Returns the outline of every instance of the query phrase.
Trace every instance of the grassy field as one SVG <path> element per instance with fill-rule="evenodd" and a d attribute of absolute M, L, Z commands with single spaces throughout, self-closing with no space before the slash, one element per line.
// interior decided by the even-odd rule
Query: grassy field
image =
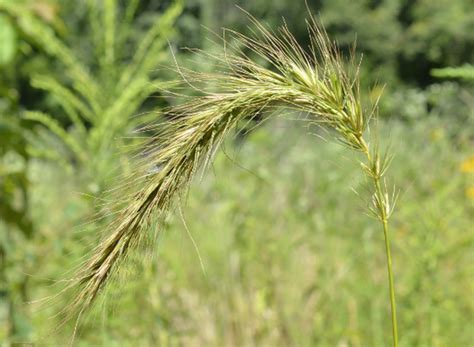
<path fill-rule="evenodd" d="M 114 284 L 80 330 L 76 341 L 79 346 L 383 346 L 391 340 L 390 317 L 383 236 L 377 223 L 366 216 L 367 185 L 355 161 L 345 148 L 312 135 L 301 123 L 277 119 L 256 130 L 242 144 L 230 139 L 218 156 L 212 168 L 202 179 L 196 180 L 181 214 L 178 209 L 166 221 L 166 230 L 160 234 L 159 247 L 148 254 L 153 260 L 145 263 L 143 253 L 131 262 L 129 279 Z M 395 155 L 390 174 L 401 193 L 392 222 L 393 255 L 399 314 L 400 346 L 469 346 L 473 341 L 474 286 L 472 217 L 474 197 L 472 182 L 474 166 L 468 128 L 456 128 L 450 120 L 426 117 L 415 122 L 381 121 L 382 143 L 392 143 Z M 44 241 L 55 237 L 58 242 L 45 242 L 31 254 L 36 267 L 29 269 L 35 299 L 54 293 L 55 287 L 48 287 L 46 278 L 58 278 L 78 257 L 72 257 L 85 230 L 76 226 L 89 211 L 87 197 L 81 196 L 68 175 L 54 167 L 39 163 L 31 170 L 34 183 L 34 208 Z M 40 309 L 33 305 L 34 340 L 55 345 L 66 342 L 72 332 L 68 326 L 53 334 L 48 332 L 59 323 L 57 319 L 46 319 L 54 310 L 47 304 Z"/>

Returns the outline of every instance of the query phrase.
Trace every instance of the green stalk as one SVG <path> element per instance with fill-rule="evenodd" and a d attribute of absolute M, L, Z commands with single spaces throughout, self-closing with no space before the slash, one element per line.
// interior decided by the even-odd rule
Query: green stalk
<path fill-rule="evenodd" d="M 397 318 L 396 307 L 395 292 L 393 275 L 391 254 L 390 247 L 390 241 L 389 237 L 387 221 L 383 221 L 383 226 L 385 242 L 387 262 L 387 267 L 389 283 L 390 300 L 391 308 L 392 329 L 393 339 L 393 343 L 394 347 L 398 347 L 398 335 Z"/>
<path fill-rule="evenodd" d="M 383 169 L 380 162 L 380 156 L 378 152 L 375 153 L 374 158 L 371 156 L 367 146 L 364 141 L 364 151 L 368 160 L 370 171 L 368 172 L 373 181 L 375 192 L 374 207 L 378 218 L 382 224 L 383 228 L 387 263 L 387 270 L 389 286 L 389 291 L 391 310 L 392 333 L 393 337 L 393 346 L 398 347 L 398 332 L 396 306 L 394 281 L 390 242 L 388 227 L 388 220 L 390 216 L 390 202 L 387 194 L 386 189 L 382 188 L 381 181 L 383 174 Z"/>

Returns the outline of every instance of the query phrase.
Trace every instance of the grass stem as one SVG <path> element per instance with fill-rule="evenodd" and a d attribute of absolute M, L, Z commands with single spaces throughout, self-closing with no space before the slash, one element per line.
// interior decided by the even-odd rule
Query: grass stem
<path fill-rule="evenodd" d="M 366 154 L 372 170 L 372 176 L 375 192 L 374 206 L 377 212 L 377 215 L 382 224 L 383 228 L 385 245 L 385 249 L 387 265 L 387 271 L 389 286 L 389 291 L 391 310 L 392 333 L 393 337 L 393 346 L 398 347 L 398 333 L 397 318 L 394 279 L 392 261 L 390 239 L 388 227 L 388 221 L 390 214 L 390 203 L 387 192 L 382 187 L 381 180 L 382 174 L 380 171 L 379 153 L 375 153 L 372 157 L 367 149 Z M 379 149 L 377 145 L 375 149 Z"/>
<path fill-rule="evenodd" d="M 393 346 L 398 347 L 398 337 L 397 316 L 396 307 L 395 292 L 394 283 L 392 262 L 390 246 L 390 239 L 388 229 L 388 224 L 386 220 L 382 222 L 383 226 L 384 236 L 387 261 L 387 268 L 389 284 L 389 288 L 391 309 L 392 330 L 393 338 Z"/>
<path fill-rule="evenodd" d="M 374 145 L 372 154 L 366 141 L 361 137 L 359 141 L 361 144 L 361 150 L 366 156 L 368 165 L 363 165 L 365 172 L 372 180 L 374 188 L 374 193 L 372 201 L 373 205 L 371 209 L 372 214 L 379 219 L 382 225 L 384 234 L 385 249 L 387 265 L 387 271 L 389 286 L 389 291 L 391 310 L 391 315 L 393 342 L 393 347 L 398 347 L 398 331 L 395 292 L 392 259 L 391 254 L 390 239 L 388 227 L 388 221 L 394 206 L 396 198 L 394 197 L 391 202 L 388 194 L 386 186 L 381 183 L 384 174 L 390 162 L 390 157 L 386 156 L 381 160 L 378 143 Z"/>

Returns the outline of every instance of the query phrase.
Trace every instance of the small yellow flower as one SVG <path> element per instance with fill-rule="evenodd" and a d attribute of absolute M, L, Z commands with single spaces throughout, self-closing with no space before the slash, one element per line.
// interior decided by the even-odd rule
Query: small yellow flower
<path fill-rule="evenodd" d="M 463 161 L 460 166 L 460 171 L 464 173 L 474 173 L 474 156 L 471 156 Z"/>
<path fill-rule="evenodd" d="M 472 187 L 468 187 L 465 192 L 467 197 L 471 199 L 474 199 L 474 186 L 470 186 Z"/>

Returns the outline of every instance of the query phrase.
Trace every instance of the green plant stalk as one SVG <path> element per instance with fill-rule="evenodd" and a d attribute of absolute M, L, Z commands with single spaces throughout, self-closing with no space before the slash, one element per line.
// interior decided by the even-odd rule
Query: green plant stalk
<path fill-rule="evenodd" d="M 388 225 L 387 221 L 383 221 L 383 227 L 385 243 L 387 262 L 387 266 L 389 285 L 391 312 L 392 325 L 393 343 L 394 347 L 398 347 L 398 336 L 397 317 L 396 306 L 395 293 L 393 273 L 392 266 L 392 262 L 390 246 L 390 240 L 388 230 Z"/>
<path fill-rule="evenodd" d="M 387 271 L 389 287 L 389 291 L 391 310 L 391 317 L 393 341 L 393 346 L 398 347 L 398 332 L 397 317 L 393 268 L 392 261 L 390 239 L 388 227 L 388 221 L 391 211 L 389 200 L 387 194 L 386 189 L 382 188 L 381 179 L 383 175 L 383 170 L 382 172 L 379 159 L 380 155 L 376 151 L 375 156 L 371 156 L 367 146 L 365 142 L 362 142 L 364 149 L 370 168 L 372 168 L 370 175 L 373 181 L 375 198 L 374 200 L 374 207 L 376 208 L 377 216 L 381 223 L 383 228 L 385 247 L 387 266 Z"/>

